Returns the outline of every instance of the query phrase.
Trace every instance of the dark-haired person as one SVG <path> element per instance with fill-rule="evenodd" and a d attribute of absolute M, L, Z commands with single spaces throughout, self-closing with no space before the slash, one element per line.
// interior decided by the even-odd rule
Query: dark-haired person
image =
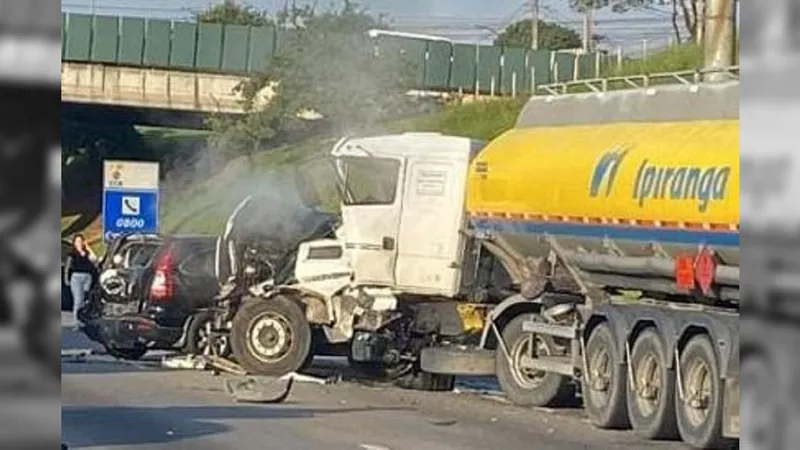
<path fill-rule="evenodd" d="M 91 248 L 87 245 L 83 236 L 79 234 L 73 238 L 73 247 L 67 258 L 65 266 L 65 279 L 68 280 L 73 298 L 73 310 L 77 329 L 80 325 L 79 312 L 83 306 L 88 292 L 91 287 L 93 278 L 95 271 L 95 265 L 97 258 Z"/>

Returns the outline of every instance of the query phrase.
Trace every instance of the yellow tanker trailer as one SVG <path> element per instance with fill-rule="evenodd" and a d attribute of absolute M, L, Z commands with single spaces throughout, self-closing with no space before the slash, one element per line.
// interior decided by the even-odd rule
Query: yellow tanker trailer
<path fill-rule="evenodd" d="M 738 82 L 727 84 L 532 98 L 514 128 L 485 146 L 470 164 L 465 202 L 474 251 L 491 255 L 477 258 L 475 273 L 480 273 L 485 261 L 500 262 L 510 296 L 489 310 L 479 345 L 469 348 L 435 347 L 422 350 L 422 369 L 433 373 L 496 374 L 502 389 L 516 404 L 534 406 L 552 405 L 571 393 L 573 382 L 581 386 L 583 402 L 593 423 L 602 428 L 631 428 L 646 438 L 680 437 L 695 448 L 722 448 L 738 437 L 739 173 Z M 489 274 L 489 285 L 500 286 L 502 277 Z"/>
<path fill-rule="evenodd" d="M 509 253 L 505 259 L 546 275 L 527 287 L 534 298 L 550 282 L 567 282 L 559 290 L 581 293 L 604 287 L 635 290 L 707 303 L 738 302 L 739 186 L 739 152 L 738 119 L 653 123 L 625 123 L 516 129 L 508 132 L 489 144 L 473 161 L 468 185 L 467 210 L 475 230 L 492 233 L 500 254 Z M 565 278 L 554 277 L 553 257 L 563 259 Z M 576 278 L 572 273 L 575 268 L 583 273 Z"/>

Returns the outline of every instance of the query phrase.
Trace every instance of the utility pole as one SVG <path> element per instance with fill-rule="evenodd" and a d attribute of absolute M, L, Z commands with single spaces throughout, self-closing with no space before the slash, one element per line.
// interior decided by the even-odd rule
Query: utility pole
<path fill-rule="evenodd" d="M 583 26 L 583 51 L 587 53 L 591 51 L 592 36 L 593 14 L 593 4 L 585 7 L 584 21 Z"/>
<path fill-rule="evenodd" d="M 697 0 L 697 11 L 695 19 L 696 35 L 696 44 L 702 46 L 704 42 L 705 19 L 706 5 L 706 0 Z"/>
<path fill-rule="evenodd" d="M 736 22 L 735 18 L 736 10 L 735 0 L 706 0 L 704 39 L 704 64 L 707 69 L 733 66 L 734 61 Z M 723 72 L 711 73 L 706 76 L 706 81 L 723 81 L 728 79 L 728 75 Z"/>
<path fill-rule="evenodd" d="M 532 0 L 531 7 L 532 5 L 532 18 L 531 20 L 532 36 L 531 50 L 539 50 L 539 27 L 540 9 L 539 0 Z"/>

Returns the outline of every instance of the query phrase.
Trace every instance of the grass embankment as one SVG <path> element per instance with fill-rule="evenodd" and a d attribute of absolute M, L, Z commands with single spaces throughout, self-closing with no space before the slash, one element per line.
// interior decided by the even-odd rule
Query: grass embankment
<path fill-rule="evenodd" d="M 686 44 L 673 46 L 661 51 L 654 53 L 643 59 L 624 59 L 620 65 L 615 65 L 604 71 L 604 76 L 610 77 L 660 73 L 694 70 L 703 66 L 703 51 L 700 46 L 693 44 Z"/>

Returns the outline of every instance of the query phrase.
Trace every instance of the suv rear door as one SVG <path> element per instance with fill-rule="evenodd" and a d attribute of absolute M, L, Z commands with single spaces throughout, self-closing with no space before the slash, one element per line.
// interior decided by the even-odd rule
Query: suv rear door
<path fill-rule="evenodd" d="M 200 237 L 171 237 L 166 239 L 148 265 L 137 279 L 134 289 L 135 295 L 141 302 L 141 307 L 146 309 L 157 308 L 165 325 L 180 326 L 187 315 L 194 313 L 197 309 L 208 306 L 218 292 L 219 287 L 215 273 L 216 238 L 211 236 Z M 170 255 L 171 263 L 167 269 L 175 290 L 170 297 L 159 299 L 155 304 L 151 298 L 151 289 L 157 271 L 167 255 Z"/>
<path fill-rule="evenodd" d="M 176 269 L 178 276 L 178 296 L 185 297 L 187 306 L 192 312 L 199 308 L 207 307 L 219 290 L 219 284 L 215 272 L 216 239 L 209 237 L 190 241 L 182 245 Z"/>

